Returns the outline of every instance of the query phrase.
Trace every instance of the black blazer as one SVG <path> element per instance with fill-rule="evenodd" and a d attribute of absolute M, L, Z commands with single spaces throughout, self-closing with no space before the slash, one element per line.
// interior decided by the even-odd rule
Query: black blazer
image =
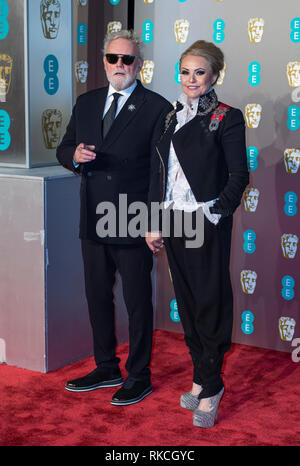
<path fill-rule="evenodd" d="M 82 175 L 81 190 L 80 229 L 80 238 L 85 239 L 99 240 L 96 231 L 96 225 L 101 215 L 96 214 L 97 205 L 102 202 L 111 202 L 116 209 L 116 219 L 119 219 L 119 194 L 127 194 L 127 204 L 136 201 L 143 201 L 146 205 L 149 187 L 151 152 L 154 148 L 163 131 L 165 118 L 172 107 L 168 101 L 158 94 L 144 88 L 138 80 L 137 86 L 118 115 L 105 139 L 102 138 L 102 116 L 108 91 L 108 87 L 93 90 L 79 96 L 73 110 L 72 115 L 65 134 L 57 150 L 58 161 L 66 168 Z M 95 145 L 96 157 L 94 161 L 79 165 L 79 169 L 75 169 L 73 163 L 73 156 L 76 148 L 79 143 Z M 101 238 L 101 242 L 120 243 L 134 243 L 145 240 L 143 238 L 115 237 Z M 128 215 L 128 222 L 133 217 Z M 116 233 L 118 236 L 118 224 Z"/>
<path fill-rule="evenodd" d="M 197 202 L 203 202 L 218 198 L 220 198 L 210 210 L 215 213 L 221 213 L 223 217 L 231 215 L 239 205 L 245 188 L 249 182 L 249 175 L 247 165 L 245 137 L 245 122 L 241 111 L 221 103 L 217 102 L 217 108 L 204 115 L 197 115 L 190 121 L 174 133 L 177 122 L 176 109 L 168 115 L 166 130 L 156 147 L 156 152 L 153 156 L 149 201 L 162 202 L 165 197 L 168 172 L 168 160 L 171 140 L 173 143 L 176 154 Z M 179 109 L 183 107 L 179 103 Z"/>

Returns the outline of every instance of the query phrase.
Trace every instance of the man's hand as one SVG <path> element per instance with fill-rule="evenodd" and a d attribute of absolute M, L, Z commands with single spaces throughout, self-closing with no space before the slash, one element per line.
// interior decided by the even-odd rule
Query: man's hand
<path fill-rule="evenodd" d="M 158 253 L 163 246 L 163 242 L 162 233 L 160 232 L 148 232 L 145 237 L 147 245 L 154 254 Z"/>
<path fill-rule="evenodd" d="M 77 147 L 73 156 L 74 162 L 80 164 L 80 163 L 84 163 L 92 161 L 96 158 L 96 153 L 92 150 L 96 149 L 94 145 L 85 145 L 84 143 L 80 143 Z"/>

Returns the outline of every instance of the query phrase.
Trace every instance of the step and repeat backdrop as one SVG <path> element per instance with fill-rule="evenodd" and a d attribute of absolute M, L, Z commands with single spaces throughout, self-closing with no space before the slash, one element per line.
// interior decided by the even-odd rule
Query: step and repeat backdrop
<path fill-rule="evenodd" d="M 102 63 L 102 45 L 104 36 L 107 30 L 116 30 L 127 26 L 127 2 L 88 0 L 0 0 L 0 167 L 27 168 L 57 164 L 56 149 L 64 133 L 71 114 L 72 108 L 77 96 L 92 88 L 106 84 Z"/>
<path fill-rule="evenodd" d="M 24 51 L 25 47 L 24 40 L 24 6 L 22 1 L 16 1 L 14 5 L 14 13 L 12 16 L 10 6 L 8 1 L 2 0 L 0 2 L 0 164 L 7 162 L 10 163 L 25 164 L 26 160 L 25 153 L 26 136 L 25 119 L 26 115 L 25 104 L 25 60 Z"/>
<path fill-rule="evenodd" d="M 300 337 L 299 292 L 299 247 L 300 105 L 300 11 L 298 0 L 277 3 L 255 0 L 135 0 L 134 28 L 142 39 L 144 47 L 144 65 L 139 77 L 145 86 L 163 95 L 173 103 L 180 94 L 179 56 L 194 40 L 203 39 L 213 42 L 221 48 L 225 55 L 225 67 L 216 86 L 216 91 L 220 100 L 243 111 L 245 117 L 247 136 L 247 153 L 250 182 L 235 216 L 232 246 L 231 274 L 235 298 L 233 341 L 240 343 L 293 352 Z M 101 50 L 105 32 L 127 28 L 128 0 L 0 0 L 0 166 L 27 167 L 56 163 L 55 152 L 67 124 L 76 97 L 90 89 L 105 84 Z M 178 332 L 182 331 L 166 257 L 163 253 L 157 262 L 156 283 L 156 327 Z"/>
<path fill-rule="evenodd" d="M 244 1 L 226 0 L 136 0 L 135 5 L 135 30 L 142 38 L 144 45 L 144 66 L 140 77 L 144 84 L 174 102 L 181 92 L 178 62 L 181 53 L 196 40 L 201 39 L 213 42 L 223 50 L 225 57 L 225 66 L 216 87 L 219 100 L 242 110 L 245 118 L 247 135 L 247 152 L 250 180 L 241 204 L 235 215 L 231 259 L 231 273 L 235 299 L 233 341 L 240 343 L 286 351 L 295 354 L 295 347 L 300 345 L 299 285 L 300 277 L 299 256 L 300 219 L 299 215 L 300 155 L 300 10 L 298 0 L 276 3 L 258 0 Z M 165 255 L 158 259 L 157 280 L 157 327 L 182 332 L 172 284 Z"/>
<path fill-rule="evenodd" d="M 19 167 L 28 167 L 56 164 L 55 150 L 65 127 L 71 109 L 72 99 L 72 56 L 70 52 L 72 48 L 72 5 L 70 1 L 54 0 L 0 0 L 0 166 Z"/>
<path fill-rule="evenodd" d="M 73 6 L 73 102 L 75 103 L 77 97 L 88 90 L 106 85 L 107 81 L 103 67 L 103 41 L 106 33 L 116 31 L 127 28 L 128 12 L 128 1 L 124 1 L 106 0 L 102 1 L 96 0 L 72 0 Z"/>

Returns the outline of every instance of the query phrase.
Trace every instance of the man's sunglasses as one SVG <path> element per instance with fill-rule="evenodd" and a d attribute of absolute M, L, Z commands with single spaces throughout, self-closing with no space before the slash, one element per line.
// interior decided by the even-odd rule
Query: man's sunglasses
<path fill-rule="evenodd" d="M 132 55 L 128 55 L 116 54 L 109 53 L 105 55 L 105 56 L 109 64 L 116 64 L 118 61 L 120 57 L 121 59 L 123 64 L 129 66 L 127 65 L 131 65 L 134 61 L 136 57 Z"/>

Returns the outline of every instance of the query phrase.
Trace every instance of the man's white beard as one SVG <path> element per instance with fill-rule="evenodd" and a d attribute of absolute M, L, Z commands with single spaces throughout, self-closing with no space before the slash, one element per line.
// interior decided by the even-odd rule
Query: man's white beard
<path fill-rule="evenodd" d="M 129 87 L 134 82 L 135 78 L 134 79 L 132 75 L 125 74 L 123 75 L 115 75 L 117 74 L 110 76 L 109 81 L 114 88 L 115 89 L 120 91 L 125 89 Z"/>

